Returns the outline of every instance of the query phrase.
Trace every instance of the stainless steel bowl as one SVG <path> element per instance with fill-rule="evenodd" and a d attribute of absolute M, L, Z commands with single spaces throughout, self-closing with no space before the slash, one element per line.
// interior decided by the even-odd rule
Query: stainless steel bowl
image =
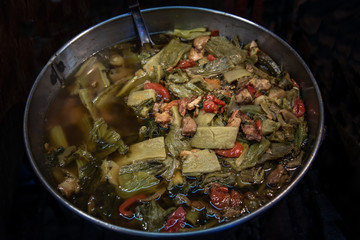
<path fill-rule="evenodd" d="M 61 81 L 66 78 L 90 55 L 118 42 L 136 37 L 136 31 L 130 14 L 125 14 L 105 21 L 83 32 L 67 43 L 52 56 L 35 81 L 27 101 L 24 119 L 24 133 L 27 152 L 34 170 L 44 185 L 53 196 L 72 211 L 95 224 L 119 233 L 145 237 L 186 237 L 217 233 L 223 231 L 232 229 L 262 213 L 274 205 L 281 199 L 299 182 L 306 172 L 314 159 L 320 144 L 323 132 L 324 114 L 322 98 L 317 84 L 310 70 L 298 54 L 285 42 L 268 30 L 245 19 L 223 12 L 203 8 L 185 7 L 161 7 L 142 11 L 145 20 L 151 33 L 156 33 L 171 30 L 175 28 L 189 29 L 201 26 L 219 30 L 222 35 L 232 37 L 236 35 L 245 43 L 255 39 L 263 50 L 271 55 L 275 61 L 284 66 L 299 83 L 301 87 L 301 93 L 306 106 L 309 129 L 309 139 L 304 159 L 304 163 L 291 182 L 280 195 L 262 207 L 250 214 L 234 221 L 210 229 L 193 232 L 179 233 L 151 233 L 129 229 L 113 225 L 93 217 L 75 207 L 56 190 L 56 184 L 50 172 L 46 171 L 43 147 L 43 126 L 45 114 L 52 100 L 61 86 Z"/>

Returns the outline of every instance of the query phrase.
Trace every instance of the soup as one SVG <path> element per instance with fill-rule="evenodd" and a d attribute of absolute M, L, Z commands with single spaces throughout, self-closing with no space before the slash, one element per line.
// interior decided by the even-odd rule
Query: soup
<path fill-rule="evenodd" d="M 229 39 L 205 28 L 187 30 L 176 30 L 154 36 L 155 46 L 140 47 L 138 42 L 134 40 L 117 44 L 93 55 L 76 70 L 59 91 L 47 113 L 45 124 L 44 148 L 47 154 L 47 165 L 52 173 L 61 193 L 82 211 L 112 224 L 134 229 L 157 232 L 181 232 L 205 229 L 240 218 L 254 211 L 274 198 L 290 181 L 297 168 L 301 165 L 307 134 L 304 103 L 301 98 L 299 86 L 294 79 L 265 53 L 255 41 L 244 44 L 236 37 Z"/>

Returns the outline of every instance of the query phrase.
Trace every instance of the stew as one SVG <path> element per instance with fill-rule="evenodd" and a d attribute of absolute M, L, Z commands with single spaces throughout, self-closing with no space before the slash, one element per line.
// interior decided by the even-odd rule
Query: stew
<path fill-rule="evenodd" d="M 298 80 L 293 78 L 253 41 L 247 44 L 240 43 L 238 36 L 230 40 L 216 30 L 208 31 L 205 27 L 188 30 L 176 29 L 172 32 L 159 34 L 153 37 L 157 44 L 153 47 L 140 47 L 136 40 L 119 43 L 93 55 L 78 68 L 65 83 L 46 114 L 44 144 L 47 165 L 57 183 L 57 188 L 66 198 L 83 211 L 98 218 L 116 225 L 139 230 L 161 232 L 177 232 L 201 230 L 231 221 L 246 215 L 263 206 L 283 190 L 301 164 L 307 137 L 307 127 L 305 105 L 301 98 Z"/>

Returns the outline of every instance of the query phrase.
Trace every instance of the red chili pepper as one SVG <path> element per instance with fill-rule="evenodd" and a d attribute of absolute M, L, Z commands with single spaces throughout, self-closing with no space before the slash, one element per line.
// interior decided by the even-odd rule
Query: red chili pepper
<path fill-rule="evenodd" d="M 126 200 L 120 205 L 119 210 L 120 214 L 125 217 L 130 218 L 133 216 L 133 213 L 127 209 L 129 208 L 129 207 L 138 201 L 147 197 L 145 196 L 147 195 L 141 194 L 137 195 L 136 195 Z"/>
<path fill-rule="evenodd" d="M 304 103 L 300 98 L 296 98 L 294 101 L 294 106 L 292 110 L 293 112 L 298 118 L 304 115 L 305 111 L 305 107 Z"/>
<path fill-rule="evenodd" d="M 219 36 L 219 30 L 213 30 L 210 35 L 211 36 Z"/>
<path fill-rule="evenodd" d="M 255 123 L 258 130 L 261 131 L 261 120 L 256 120 L 256 122 Z"/>
<path fill-rule="evenodd" d="M 235 144 L 233 148 L 229 149 L 223 149 L 215 150 L 215 153 L 219 155 L 224 157 L 235 158 L 240 156 L 243 150 L 243 146 L 239 142 L 235 142 Z"/>
<path fill-rule="evenodd" d="M 237 208 L 241 206 L 243 201 L 242 202 L 243 198 L 243 197 L 239 192 L 235 190 L 231 190 L 230 195 L 230 205 L 233 207 Z"/>
<path fill-rule="evenodd" d="M 251 85 L 247 85 L 247 88 L 249 92 L 253 95 L 257 92 L 257 89 L 255 88 Z"/>
<path fill-rule="evenodd" d="M 194 60 L 190 59 L 186 60 L 184 60 L 180 61 L 178 65 L 177 64 L 177 68 L 183 69 L 196 66 L 197 64 Z"/>
<path fill-rule="evenodd" d="M 210 195 L 211 203 L 216 207 L 220 209 L 227 207 L 230 203 L 230 195 L 228 192 L 228 187 L 224 186 L 213 186 L 210 191 Z"/>
<path fill-rule="evenodd" d="M 164 227 L 164 231 L 167 232 L 178 232 L 185 224 L 186 215 L 186 211 L 180 206 L 173 212 L 167 220 L 167 221 Z"/>
<path fill-rule="evenodd" d="M 261 92 L 259 92 L 255 94 L 255 98 L 259 97 L 260 96 L 264 94 Z"/>
<path fill-rule="evenodd" d="M 210 54 L 208 55 L 207 56 L 208 61 L 212 61 L 216 59 L 213 55 Z"/>
<path fill-rule="evenodd" d="M 300 88 L 297 82 L 293 79 L 291 79 L 292 82 L 294 87 Z"/>
<path fill-rule="evenodd" d="M 166 102 L 170 101 L 170 94 L 168 90 L 162 85 L 158 83 L 153 83 L 149 82 L 144 84 L 144 89 L 152 89 L 156 91 L 157 95 L 164 99 Z"/>
<path fill-rule="evenodd" d="M 224 106 L 226 105 L 224 101 L 223 103 L 223 101 L 218 99 L 216 96 L 212 95 L 207 95 L 206 98 L 208 100 L 210 100 L 219 105 Z"/>
<path fill-rule="evenodd" d="M 215 103 L 215 102 L 210 100 L 206 100 L 203 104 L 203 110 L 208 113 L 217 113 L 218 111 L 218 107 Z"/>

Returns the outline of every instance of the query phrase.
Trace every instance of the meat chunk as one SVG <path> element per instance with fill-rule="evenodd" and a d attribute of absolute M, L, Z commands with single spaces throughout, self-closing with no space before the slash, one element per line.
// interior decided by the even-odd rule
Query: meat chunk
<path fill-rule="evenodd" d="M 190 101 L 188 98 L 183 98 L 180 100 L 179 107 L 179 112 L 182 117 L 184 117 L 186 113 L 187 107 L 187 106 Z"/>
<path fill-rule="evenodd" d="M 238 116 L 242 119 L 240 120 L 244 123 L 254 123 L 254 122 L 246 113 L 239 111 Z"/>
<path fill-rule="evenodd" d="M 162 103 L 161 105 L 161 103 L 156 103 L 158 102 L 154 103 L 153 108 L 152 108 L 154 112 L 159 112 L 161 108 Z"/>
<path fill-rule="evenodd" d="M 197 128 L 197 124 L 196 124 L 195 120 L 190 117 L 186 117 L 182 119 L 182 135 L 185 136 L 193 136 L 196 132 Z"/>
<path fill-rule="evenodd" d="M 159 124 L 161 127 L 166 128 L 169 126 L 167 125 L 173 121 L 173 119 L 170 112 L 168 111 L 166 111 L 162 113 L 155 113 L 155 122 Z"/>
<path fill-rule="evenodd" d="M 195 48 L 191 48 L 190 51 L 189 55 L 189 59 L 194 60 L 192 61 L 197 61 L 203 58 L 203 56 L 204 50 L 198 50 Z"/>
<path fill-rule="evenodd" d="M 80 191 L 80 189 L 79 180 L 75 178 L 71 177 L 68 177 L 62 182 L 58 185 L 58 189 L 67 197 L 69 197 L 73 194 L 71 193 L 76 193 Z"/>
<path fill-rule="evenodd" d="M 178 106 L 180 102 L 180 101 L 181 100 L 177 99 L 175 100 L 174 100 L 169 103 L 162 103 L 160 109 L 162 111 L 170 111 L 170 109 L 174 106 Z"/>
<path fill-rule="evenodd" d="M 186 106 L 187 111 L 188 110 L 192 110 L 196 108 L 194 107 L 198 107 L 200 102 L 201 102 L 202 98 L 201 96 L 196 97 L 198 98 L 192 99 L 191 100 Z"/>
<path fill-rule="evenodd" d="M 228 120 L 227 126 L 239 127 L 241 123 L 240 111 L 238 110 L 234 110 L 232 114 Z"/>
<path fill-rule="evenodd" d="M 256 126 L 255 123 L 244 123 L 246 124 L 242 124 L 241 127 L 242 130 L 245 135 L 246 139 L 250 141 L 252 140 L 256 140 L 256 141 L 260 142 L 262 138 L 262 136 L 260 132 Z"/>
<path fill-rule="evenodd" d="M 210 36 L 202 36 L 195 38 L 193 41 L 193 46 L 198 50 L 202 50 L 203 48 L 210 38 Z"/>
<path fill-rule="evenodd" d="M 241 105 L 242 104 L 248 104 L 252 102 L 253 101 L 253 97 L 247 88 L 245 88 L 241 90 L 240 91 L 235 97 L 236 102 Z"/>
<path fill-rule="evenodd" d="M 249 85 L 250 84 L 256 88 L 256 89 L 261 91 L 264 90 L 269 90 L 271 88 L 271 84 L 269 80 L 265 79 L 261 79 L 253 78 L 249 81 Z"/>
<path fill-rule="evenodd" d="M 228 126 L 240 126 L 241 124 L 241 128 L 247 140 L 251 141 L 252 140 L 261 141 L 262 136 L 260 131 L 256 126 L 255 122 L 246 114 L 238 110 L 235 110 L 232 114 L 228 121 Z"/>
<path fill-rule="evenodd" d="M 286 182 L 290 179 L 290 177 L 287 171 L 283 165 L 279 164 L 269 175 L 267 179 L 267 184 L 269 184 L 271 186 L 280 186 Z"/>

